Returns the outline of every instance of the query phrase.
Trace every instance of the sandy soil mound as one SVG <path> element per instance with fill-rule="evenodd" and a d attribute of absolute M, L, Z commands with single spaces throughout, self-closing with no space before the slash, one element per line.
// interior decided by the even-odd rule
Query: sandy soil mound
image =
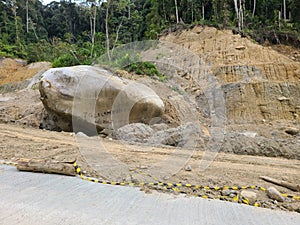
<path fill-rule="evenodd" d="M 35 85 L 39 80 L 40 76 L 51 67 L 51 63 L 47 62 L 38 62 L 27 65 L 26 61 L 18 59 L 2 58 L 0 60 L 0 122 L 9 123 L 13 123 L 31 126 L 38 128 L 44 116 L 44 109 L 40 100 L 40 96 L 36 86 Z"/>
<path fill-rule="evenodd" d="M 4 58 L 0 59 L 0 85 L 1 85 L 14 82 L 24 81 L 31 78 L 44 68 L 48 68 L 47 69 L 51 67 L 51 64 L 48 62 L 42 62 L 34 63 L 29 65 L 28 66 L 26 61 L 18 59 L 17 59 Z"/>

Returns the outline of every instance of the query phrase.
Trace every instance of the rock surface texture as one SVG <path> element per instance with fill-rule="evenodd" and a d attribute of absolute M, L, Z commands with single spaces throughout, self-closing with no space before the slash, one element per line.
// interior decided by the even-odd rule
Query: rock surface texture
<path fill-rule="evenodd" d="M 51 69 L 44 73 L 39 88 L 42 102 L 49 114 L 42 126 L 51 130 L 55 130 L 72 131 L 74 120 L 82 131 L 89 133 L 92 127 L 97 127 L 97 131 L 107 129 L 119 128 L 129 123 L 136 122 L 149 123 L 152 118 L 160 116 L 164 113 L 164 104 L 160 98 L 152 90 L 141 84 L 122 78 L 115 76 L 108 71 L 97 67 L 89 66 L 77 66 L 71 67 Z M 73 124 L 72 121 L 72 114 L 73 116 Z"/>

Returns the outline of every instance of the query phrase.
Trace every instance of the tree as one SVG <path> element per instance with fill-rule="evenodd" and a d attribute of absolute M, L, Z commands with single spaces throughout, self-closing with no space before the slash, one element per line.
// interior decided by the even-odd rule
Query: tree
<path fill-rule="evenodd" d="M 286 22 L 287 19 L 286 14 L 286 0 L 283 0 L 283 9 L 284 21 Z"/>
<path fill-rule="evenodd" d="M 300 0 L 211 0 L 91 0 L 81 0 L 82 4 L 69 0 L 54 1 L 44 6 L 40 0 L 0 0 L 0 54 L 5 54 L 25 57 L 24 48 L 28 53 L 30 60 L 53 60 L 59 58 L 59 64 L 87 63 L 106 51 L 111 58 L 116 46 L 133 41 L 147 39 L 157 39 L 163 30 L 172 31 L 181 20 L 186 24 L 208 24 L 220 27 L 228 27 L 234 24 L 241 31 L 254 37 L 260 36 L 259 40 L 279 38 L 294 36 L 285 40 L 294 40 L 299 35 L 300 27 Z M 59 45 L 61 50 L 54 46 Z M 282 26 L 278 26 L 280 21 Z"/>
<path fill-rule="evenodd" d="M 205 20 L 205 5 L 206 1 L 204 0 L 202 2 L 202 7 L 201 5 L 202 11 L 202 20 Z"/>
<path fill-rule="evenodd" d="M 296 23 L 299 23 L 300 26 L 300 2 L 299 0 L 295 0 L 291 2 L 291 6 L 292 20 L 293 21 Z"/>
<path fill-rule="evenodd" d="M 26 0 L 26 31 L 28 34 L 29 30 L 29 11 L 28 0 Z"/>
<path fill-rule="evenodd" d="M 133 34 L 129 34 L 130 38 L 127 38 L 128 35 L 128 31 L 132 30 L 133 25 L 135 19 L 139 19 L 138 13 L 135 9 L 134 4 L 132 4 L 131 0 L 125 0 L 117 1 L 109 0 L 106 4 L 106 16 L 105 20 L 106 40 L 106 49 L 109 61 L 110 60 L 115 48 L 117 45 L 119 40 L 123 25 L 126 24 L 127 28 L 123 31 L 121 39 L 125 40 L 127 39 L 127 42 L 132 40 Z M 111 40 L 114 40 L 112 46 L 111 45 Z M 112 50 L 109 49 L 112 47 Z"/>
<path fill-rule="evenodd" d="M 244 21 L 243 2 L 245 1 L 241 0 L 234 0 L 235 9 L 237 17 L 238 23 L 238 28 L 240 32 L 243 29 Z"/>
<path fill-rule="evenodd" d="M 92 46 L 91 53 L 91 57 L 93 57 L 94 50 L 95 44 L 96 25 L 97 11 L 97 1 L 93 1 L 89 0 L 91 2 L 92 2 L 91 8 L 90 19 L 90 26 L 91 40 Z M 99 3 L 101 4 L 100 0 Z"/>
<path fill-rule="evenodd" d="M 108 0 L 106 6 L 106 10 L 105 25 L 106 41 L 106 49 L 109 62 L 110 61 L 111 61 L 110 51 L 110 47 L 109 32 L 109 9 L 111 1 L 112 0 Z"/>
<path fill-rule="evenodd" d="M 178 7 L 177 0 L 174 0 L 175 5 L 175 9 L 176 21 L 177 25 L 179 22 L 179 18 L 178 11 Z"/>
<path fill-rule="evenodd" d="M 256 9 L 256 0 L 253 0 L 253 6 L 252 17 L 254 17 Z"/>

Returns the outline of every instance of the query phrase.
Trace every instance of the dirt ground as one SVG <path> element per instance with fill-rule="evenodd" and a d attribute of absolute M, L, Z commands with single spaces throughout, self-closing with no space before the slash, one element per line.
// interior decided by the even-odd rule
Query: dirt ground
<path fill-rule="evenodd" d="M 204 171 L 200 171 L 198 167 L 203 154 L 201 151 L 196 151 L 187 164 L 191 166 L 192 170 L 188 172 L 183 168 L 175 175 L 164 180 L 164 182 L 179 182 L 188 183 L 206 186 L 232 186 L 255 185 L 264 187 L 275 186 L 259 179 L 259 176 L 267 176 L 295 183 L 299 183 L 300 177 L 300 161 L 277 158 L 253 156 L 243 156 L 231 154 L 219 153 L 209 168 Z M 76 159 L 78 163 L 87 176 L 91 176 L 101 178 L 101 174 L 93 169 L 87 162 L 82 155 L 75 137 L 74 133 L 57 132 L 53 132 L 8 124 L 0 124 L 0 159 L 11 161 L 15 161 L 20 158 L 45 158 L 63 161 L 72 161 Z M 127 145 L 118 141 L 105 138 L 100 141 L 109 152 L 131 168 L 132 173 L 130 178 L 134 180 L 134 170 L 145 171 L 144 176 L 147 176 L 147 168 L 153 164 L 160 161 L 173 152 L 174 148 L 161 148 L 147 147 L 140 145 Z M 292 200 L 288 199 L 285 203 L 277 203 L 267 198 L 265 193 L 260 191 L 254 191 L 258 193 L 258 200 L 263 207 L 285 210 L 295 211 L 299 210 L 300 205 L 300 201 Z M 191 194 L 205 194 L 213 198 L 219 197 L 220 192 L 197 190 L 190 189 L 185 191 Z M 275 185 L 281 192 L 300 196 L 300 194 Z M 97 150 L 90 152 L 97 156 Z M 152 189 L 144 188 L 148 193 Z"/>

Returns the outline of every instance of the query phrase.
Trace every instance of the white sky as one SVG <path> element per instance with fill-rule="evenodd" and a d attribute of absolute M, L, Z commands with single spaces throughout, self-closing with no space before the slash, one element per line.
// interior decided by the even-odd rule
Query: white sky
<path fill-rule="evenodd" d="M 43 2 L 44 5 L 46 5 L 52 2 L 53 1 L 60 2 L 60 0 L 41 0 L 39 1 Z M 74 3 L 74 0 L 73 1 Z"/>
<path fill-rule="evenodd" d="M 59 0 L 39 0 L 45 5 L 46 5 L 54 1 L 59 2 L 61 1 Z M 72 0 L 72 2 L 76 2 L 79 3 L 83 0 Z M 106 2 L 106 0 L 101 1 L 104 2 Z"/>
<path fill-rule="evenodd" d="M 53 1 L 55 1 L 59 2 L 61 0 L 41 0 L 43 3 L 44 4 L 46 5 Z"/>

